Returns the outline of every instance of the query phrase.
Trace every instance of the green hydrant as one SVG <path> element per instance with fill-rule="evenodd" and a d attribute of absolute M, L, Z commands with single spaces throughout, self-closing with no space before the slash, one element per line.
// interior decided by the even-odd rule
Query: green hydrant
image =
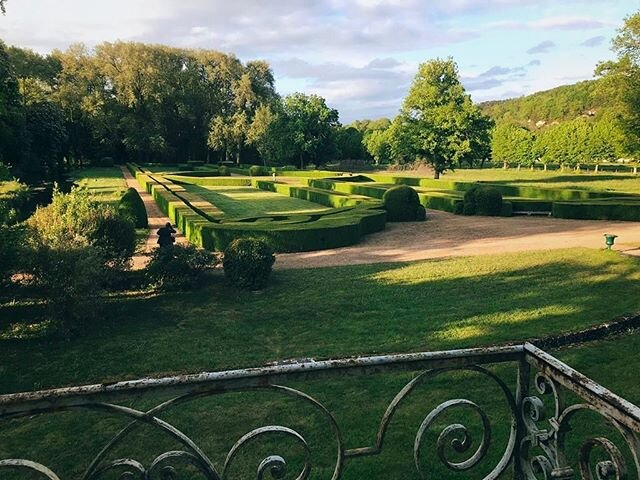
<path fill-rule="evenodd" d="M 608 234 L 604 234 L 605 239 L 606 249 L 611 250 L 613 245 L 614 245 L 615 239 L 619 236 L 612 234 Z"/>

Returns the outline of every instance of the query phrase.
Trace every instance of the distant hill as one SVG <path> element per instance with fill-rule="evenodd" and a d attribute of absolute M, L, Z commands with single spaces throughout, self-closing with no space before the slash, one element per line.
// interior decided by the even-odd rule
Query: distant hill
<path fill-rule="evenodd" d="M 484 112 L 498 123 L 510 123 L 523 126 L 531 129 L 558 122 L 560 123 L 583 116 L 587 117 L 600 116 L 606 111 L 606 100 L 597 94 L 598 87 L 600 80 L 588 80 L 571 85 L 561 86 L 550 90 L 539 92 L 523 97 L 505 100 L 484 102 L 480 106 Z"/>

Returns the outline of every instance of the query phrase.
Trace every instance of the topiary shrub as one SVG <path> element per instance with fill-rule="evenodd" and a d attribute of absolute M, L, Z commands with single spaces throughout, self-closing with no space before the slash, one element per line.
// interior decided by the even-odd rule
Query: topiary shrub
<path fill-rule="evenodd" d="M 476 214 L 480 215 L 499 216 L 501 213 L 503 200 L 502 199 L 502 194 L 496 189 L 492 187 L 480 187 L 476 194 Z"/>
<path fill-rule="evenodd" d="M 263 240 L 255 238 L 238 238 L 230 243 L 224 252 L 223 263 L 225 275 L 234 285 L 240 288 L 251 290 L 256 290 L 264 288 L 267 284 L 275 259 L 273 250 L 269 244 Z"/>
<path fill-rule="evenodd" d="M 411 187 L 404 185 L 400 185 L 391 188 L 386 191 L 383 196 L 383 200 L 384 206 L 387 211 L 387 220 L 393 222 L 425 220 L 426 216 L 426 212 L 424 208 L 420 203 L 417 192 Z"/>
<path fill-rule="evenodd" d="M 221 176 L 230 176 L 231 174 L 230 170 L 228 169 L 230 168 L 225 165 L 220 165 L 218 168 L 218 174 Z"/>
<path fill-rule="evenodd" d="M 131 218 L 136 228 L 148 228 L 148 217 L 144 203 L 138 192 L 135 188 L 128 188 L 121 198 L 118 207 L 120 213 Z"/>
<path fill-rule="evenodd" d="M 153 251 L 149 262 L 146 267 L 146 276 L 149 283 L 157 289 L 166 291 L 190 289 L 200 285 L 206 272 L 214 269 L 219 262 L 217 257 L 212 253 L 189 244 L 185 245 L 176 244 L 169 248 L 157 248 Z"/>
<path fill-rule="evenodd" d="M 113 209 L 104 209 L 97 220 L 92 231 L 87 232 L 90 243 L 100 250 L 109 266 L 119 270 L 123 270 L 127 268 L 135 251 L 136 243 L 136 234 L 134 224 L 130 216 L 126 216 Z"/>
<path fill-rule="evenodd" d="M 267 168 L 263 166 L 257 165 L 252 165 L 249 169 L 249 174 L 252 176 L 265 176 L 269 175 L 269 172 Z"/>
<path fill-rule="evenodd" d="M 496 188 L 487 186 L 475 186 L 466 192 L 464 198 L 463 214 L 468 215 L 476 215 L 497 216 L 501 215 L 503 204 L 502 194 Z"/>

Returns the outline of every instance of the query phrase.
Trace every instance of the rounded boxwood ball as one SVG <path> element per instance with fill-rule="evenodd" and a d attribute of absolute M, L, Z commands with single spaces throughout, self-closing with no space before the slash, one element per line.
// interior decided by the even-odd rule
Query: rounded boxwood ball
<path fill-rule="evenodd" d="M 131 218 L 136 228 L 148 228 L 148 219 L 146 209 L 144 203 L 136 189 L 129 187 L 121 198 L 118 207 L 120 213 Z"/>
<path fill-rule="evenodd" d="M 426 211 L 420 203 L 417 192 L 411 187 L 404 185 L 400 185 L 391 188 L 384 193 L 383 198 L 384 206 L 387 211 L 387 220 L 393 222 L 425 220 L 426 216 Z"/>
<path fill-rule="evenodd" d="M 264 288 L 267 284 L 275 259 L 273 250 L 268 243 L 261 239 L 255 238 L 239 238 L 232 241 L 224 251 L 223 264 L 225 276 L 237 287 L 250 290 L 256 290 Z"/>

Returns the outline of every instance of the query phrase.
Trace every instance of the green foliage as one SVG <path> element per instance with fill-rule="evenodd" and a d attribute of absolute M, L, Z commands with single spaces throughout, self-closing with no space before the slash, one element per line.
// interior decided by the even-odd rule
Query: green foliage
<path fill-rule="evenodd" d="M 4 165 L 5 164 L 0 163 L 0 182 L 5 182 L 11 180 L 12 176 L 8 166 Z"/>
<path fill-rule="evenodd" d="M 367 153 L 365 150 L 363 143 L 363 133 L 351 126 L 338 128 L 336 139 L 337 159 L 363 159 L 367 158 Z"/>
<path fill-rule="evenodd" d="M 526 166 L 532 165 L 536 159 L 534 148 L 534 136 L 527 129 L 516 126 L 512 124 L 505 123 L 497 126 L 493 132 L 492 141 L 492 159 L 500 161 L 507 162 L 511 161 Z"/>
<path fill-rule="evenodd" d="M 231 173 L 229 169 L 230 168 L 225 165 L 220 165 L 218 168 L 218 172 L 219 176 L 231 176 Z"/>
<path fill-rule="evenodd" d="M 392 130 L 388 128 L 384 130 L 374 130 L 364 136 L 363 141 L 365 148 L 374 160 L 377 165 L 384 163 L 390 163 L 392 159 L 391 137 L 390 136 Z"/>
<path fill-rule="evenodd" d="M 11 225 L 23 220 L 31 213 L 32 209 L 31 195 L 27 186 L 16 181 L 0 181 L 0 225 L 7 224 Z"/>
<path fill-rule="evenodd" d="M 612 110 L 619 123 L 623 134 L 624 149 L 636 158 L 640 156 L 640 12 L 636 12 L 625 19 L 624 25 L 618 30 L 618 34 L 613 41 L 613 49 L 617 56 L 617 61 L 604 62 L 598 65 L 596 73 L 602 76 L 601 95 L 613 106 Z"/>
<path fill-rule="evenodd" d="M 414 189 L 408 186 L 401 185 L 390 188 L 383 194 L 383 200 L 384 206 L 387 212 L 387 220 L 393 222 L 424 220 L 426 212 L 419 199 L 418 194 Z"/>
<path fill-rule="evenodd" d="M 463 212 L 466 215 L 478 215 L 497 216 L 501 215 L 503 208 L 503 202 L 502 195 L 496 188 L 487 186 L 476 186 L 465 192 Z"/>
<path fill-rule="evenodd" d="M 126 218 L 122 218 L 114 207 L 94 201 L 86 190 L 74 189 L 68 194 L 64 194 L 57 190 L 54 191 L 51 204 L 45 207 L 41 207 L 28 219 L 27 224 L 31 232 L 30 241 L 33 247 L 65 250 L 68 244 L 77 248 L 83 246 L 95 248 L 101 255 L 101 259 L 98 263 L 102 266 L 112 266 L 120 268 L 125 267 L 135 251 L 135 228 L 133 222 Z"/>
<path fill-rule="evenodd" d="M 491 117 L 498 124 L 506 123 L 530 129 L 534 128 L 538 121 L 548 123 L 572 120 L 591 111 L 598 111 L 610 107 L 610 102 L 599 95 L 600 81 L 585 81 L 570 85 L 562 86 L 549 90 L 518 98 L 487 102 L 480 105 L 483 112 Z"/>
<path fill-rule="evenodd" d="M 77 329 L 80 323 L 95 316 L 99 313 L 105 274 L 102 252 L 97 248 L 90 245 L 82 238 L 71 238 L 67 242 L 50 245 L 39 242 L 33 243 L 27 257 L 32 281 L 46 302 L 48 318 L 56 323 L 65 332 Z"/>
<path fill-rule="evenodd" d="M 130 218 L 133 222 L 136 228 L 148 228 L 148 219 L 146 209 L 143 201 L 136 189 L 129 187 L 121 198 L 118 206 L 118 210 L 121 214 Z"/>
<path fill-rule="evenodd" d="M 269 175 L 269 170 L 265 167 L 257 165 L 252 165 L 249 169 L 249 174 L 252 176 L 265 176 Z"/>
<path fill-rule="evenodd" d="M 605 220 L 640 221 L 640 200 L 631 197 L 617 199 L 613 198 L 609 199 L 593 200 L 570 202 L 553 202 L 552 215 L 558 218 L 580 219 L 591 220 Z"/>
<path fill-rule="evenodd" d="M 296 93 L 283 98 L 283 111 L 292 136 L 286 139 L 295 146 L 294 157 L 299 159 L 301 169 L 310 162 L 317 166 L 326 163 L 335 152 L 335 144 L 336 132 L 339 125 L 337 110 L 331 108 L 326 105 L 324 98 L 316 95 L 307 95 L 300 93 Z"/>
<path fill-rule="evenodd" d="M 234 285 L 242 289 L 257 290 L 265 288 L 269 279 L 275 259 L 273 250 L 267 242 L 258 238 L 240 238 L 231 242 L 224 252 L 223 263 L 225 275 L 231 282 Z"/>
<path fill-rule="evenodd" d="M 24 246 L 26 242 L 26 231 L 24 227 L 20 226 L 8 226 L 0 223 L 0 286 L 9 280 L 11 276 L 25 266 L 26 251 Z"/>
<path fill-rule="evenodd" d="M 148 280 L 151 285 L 160 290 L 170 291 L 177 290 L 187 290 L 201 286 L 206 273 L 216 267 L 218 260 L 215 255 L 192 245 L 184 245 L 176 244 L 169 248 L 156 248 L 152 253 L 145 272 Z"/>
<path fill-rule="evenodd" d="M 439 178 L 440 174 L 458 164 L 471 163 L 476 159 L 486 159 L 490 153 L 490 133 L 493 123 L 471 101 L 460 81 L 457 66 L 451 59 L 445 60 L 437 59 L 421 65 L 407 96 L 404 101 L 401 112 L 391 127 L 392 149 L 394 154 L 409 162 L 419 159 L 426 161 L 434 170 L 435 178 Z"/>

